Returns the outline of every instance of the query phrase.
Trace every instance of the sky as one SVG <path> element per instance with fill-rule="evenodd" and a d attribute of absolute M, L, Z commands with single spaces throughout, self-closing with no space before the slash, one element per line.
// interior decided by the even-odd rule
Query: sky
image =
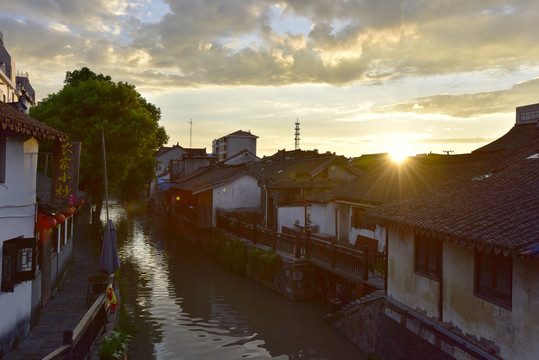
<path fill-rule="evenodd" d="M 539 28 L 537 24 L 539 0 L 293 0 L 283 1 L 257 0 L 0 0 L 0 25 L 5 45 L 15 62 L 17 70 L 27 72 L 39 99 L 61 90 L 66 72 L 85 68 L 134 85 L 143 96 L 162 110 L 161 122 L 170 137 L 169 145 L 211 149 L 212 140 L 239 130 L 249 131 L 258 136 L 257 156 L 270 155 L 281 149 L 294 150 L 295 121 L 300 122 L 300 148 L 353 157 L 371 153 L 394 152 L 410 155 L 433 152 L 468 153 L 505 134 L 515 124 L 515 107 L 539 102 Z"/>

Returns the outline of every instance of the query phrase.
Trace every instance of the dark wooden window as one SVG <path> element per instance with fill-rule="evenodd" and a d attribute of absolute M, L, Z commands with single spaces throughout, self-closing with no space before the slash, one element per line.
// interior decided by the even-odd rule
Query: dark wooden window
<path fill-rule="evenodd" d="M 328 179 L 329 175 L 329 170 L 330 169 L 326 168 L 324 169 L 316 175 L 316 178 L 319 179 Z"/>
<path fill-rule="evenodd" d="M 351 226 L 356 229 L 360 229 L 361 227 L 361 218 L 365 210 L 364 208 L 354 207 L 352 209 L 352 213 Z"/>
<path fill-rule="evenodd" d="M 496 255 L 492 252 L 488 254 L 476 251 L 475 258 L 475 267 L 474 292 L 476 296 L 493 303 L 510 309 L 512 302 L 512 258 L 501 255 Z"/>
<path fill-rule="evenodd" d="M 435 280 L 439 280 L 441 275 L 441 260 L 442 250 L 441 241 L 422 235 L 415 234 L 414 239 L 414 268 L 415 272 Z"/>
<path fill-rule="evenodd" d="M 36 267 L 36 242 L 34 238 L 20 238 L 4 241 L 2 255 L 2 274 L 1 291 L 6 292 L 14 292 L 14 285 L 19 282 L 34 279 Z"/>

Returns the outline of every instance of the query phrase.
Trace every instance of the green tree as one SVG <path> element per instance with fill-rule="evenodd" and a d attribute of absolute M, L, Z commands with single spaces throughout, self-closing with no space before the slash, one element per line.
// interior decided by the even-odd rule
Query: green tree
<path fill-rule="evenodd" d="M 160 109 L 148 102 L 136 91 L 135 86 L 122 82 L 114 83 L 109 76 L 97 75 L 87 68 L 66 73 L 65 85 L 59 92 L 48 95 L 39 106 L 31 108 L 31 116 L 66 133 L 71 141 L 78 141 L 82 142 L 79 187 L 91 195 L 96 207 L 92 221 L 99 219 L 104 195 L 104 173 L 101 134 L 104 133 L 106 148 L 108 187 L 110 195 L 117 194 L 125 201 L 136 196 L 153 176 L 154 160 L 153 153 L 169 140 L 164 128 L 158 125 L 161 115 Z"/>

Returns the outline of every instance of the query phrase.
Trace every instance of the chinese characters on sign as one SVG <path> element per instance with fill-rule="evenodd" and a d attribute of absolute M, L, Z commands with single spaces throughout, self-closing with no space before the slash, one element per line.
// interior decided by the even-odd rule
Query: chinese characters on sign
<path fill-rule="evenodd" d="M 75 204 L 78 186 L 79 161 L 80 153 L 80 142 L 55 142 L 54 147 L 54 167 L 52 180 L 51 197 L 52 202 L 58 203 L 71 206 Z"/>

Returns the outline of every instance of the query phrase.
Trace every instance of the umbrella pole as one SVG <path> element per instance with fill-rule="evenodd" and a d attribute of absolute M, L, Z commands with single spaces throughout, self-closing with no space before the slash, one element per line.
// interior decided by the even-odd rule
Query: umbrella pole
<path fill-rule="evenodd" d="M 102 130 L 102 144 L 103 156 L 104 170 L 105 190 L 105 204 L 106 208 L 107 224 L 108 224 L 109 217 L 108 200 L 108 193 L 107 174 L 106 158 L 105 145 L 104 133 Z"/>

